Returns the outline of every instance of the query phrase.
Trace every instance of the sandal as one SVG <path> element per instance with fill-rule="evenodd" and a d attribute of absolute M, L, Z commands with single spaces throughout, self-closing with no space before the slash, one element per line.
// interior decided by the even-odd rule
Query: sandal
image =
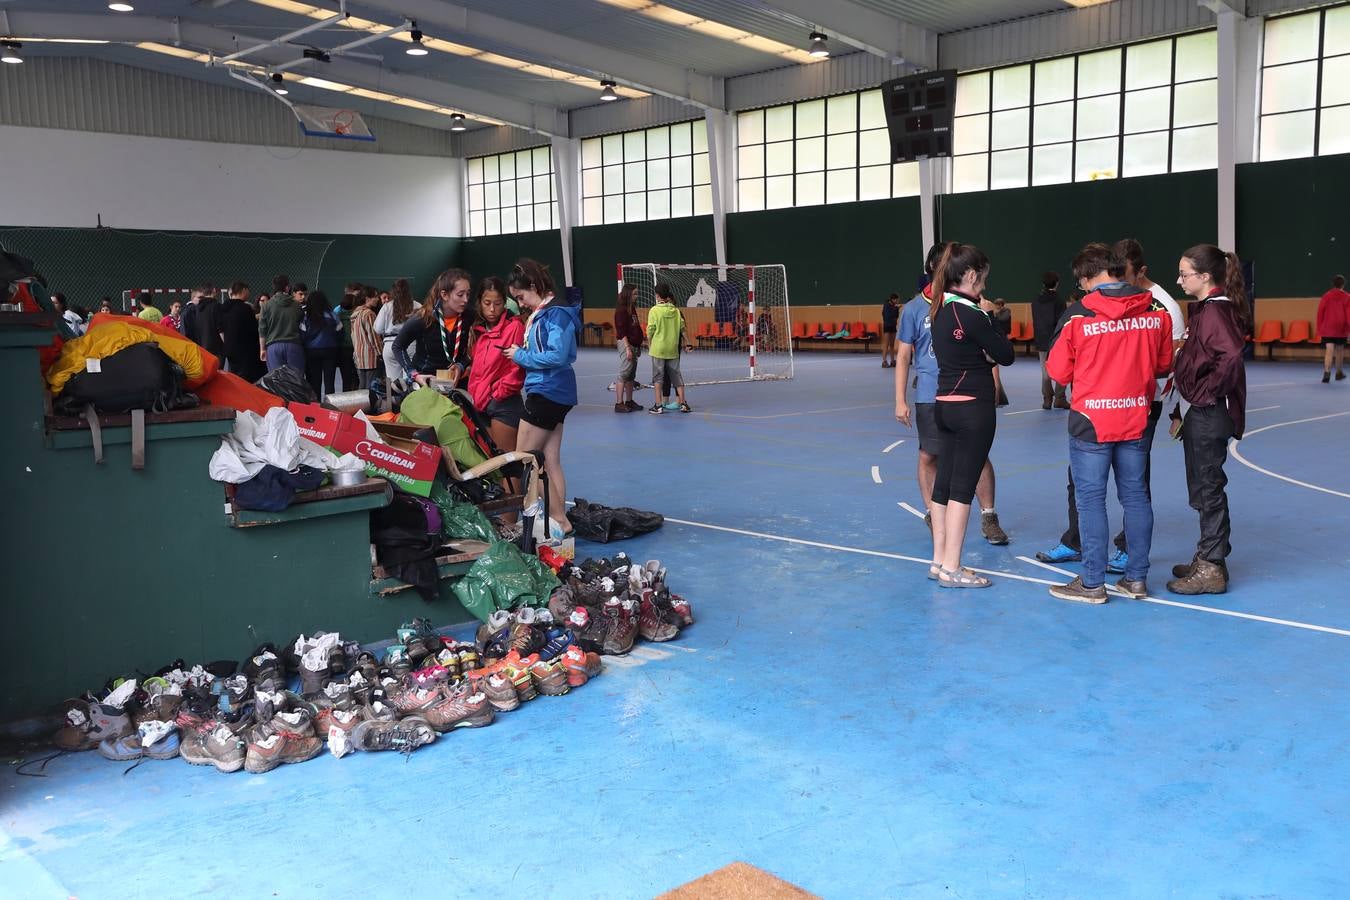
<path fill-rule="evenodd" d="M 991 580 L 963 566 L 961 569 L 955 572 L 940 568 L 937 579 L 941 587 L 966 589 L 989 588 L 992 584 Z"/>
<path fill-rule="evenodd" d="M 929 565 L 927 577 L 930 580 L 938 580 L 941 569 L 940 565 L 936 563 L 933 563 Z"/>

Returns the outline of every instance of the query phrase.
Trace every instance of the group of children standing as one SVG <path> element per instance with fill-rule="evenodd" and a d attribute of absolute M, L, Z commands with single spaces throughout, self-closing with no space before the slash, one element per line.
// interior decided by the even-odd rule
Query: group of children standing
<path fill-rule="evenodd" d="M 633 284 L 624 284 L 617 299 L 614 324 L 619 361 L 618 378 L 615 385 L 616 399 L 614 410 L 617 414 L 639 411 L 642 407 L 633 400 L 633 391 L 636 385 L 637 360 L 645 342 L 652 362 L 652 385 L 654 392 L 654 402 L 647 412 L 661 415 L 666 411 L 669 392 L 673 390 L 677 398 L 674 409 L 686 414 L 692 411 L 685 394 L 685 387 L 680 368 L 681 352 L 695 349 L 688 341 L 686 326 L 682 313 L 675 305 L 673 292 L 667 283 L 661 282 L 655 285 L 656 304 L 649 310 L 645 335 L 636 310 L 635 298 L 637 289 Z"/>
<path fill-rule="evenodd" d="M 1223 593 L 1227 588 L 1231 530 L 1223 469 L 1229 439 L 1242 437 L 1245 421 L 1246 386 L 1242 355 L 1251 321 L 1240 260 L 1210 244 L 1188 248 L 1179 261 L 1177 283 L 1192 300 L 1188 324 L 1181 321 L 1179 306 L 1163 302 L 1148 276 L 1139 242 L 1126 239 L 1113 246 L 1089 244 L 1073 259 L 1073 277 L 1085 296 L 1062 313 L 1044 361 L 1050 381 L 1070 387 L 1070 502 L 1075 504 L 1084 574 L 1050 590 L 1058 598 L 1091 603 L 1106 603 L 1108 529 L 1105 498 L 1108 479 L 1113 473 L 1125 515 L 1124 546 L 1116 556 L 1123 576 L 1115 587 L 1126 596 L 1146 597 L 1153 522 L 1149 454 L 1170 374 L 1183 403 L 1173 412 L 1172 436 L 1183 442 L 1189 503 L 1199 516 L 1200 536 L 1192 561 L 1175 566 L 1167 589 L 1178 594 Z M 995 306 L 982 297 L 991 263 L 978 247 L 948 241 L 929 250 L 928 285 L 906 306 L 922 316 L 922 339 L 900 327 L 896 417 L 908 426 L 911 414 L 907 401 L 909 360 L 929 357 L 937 375 L 930 411 L 917 416 L 921 445 L 920 481 L 923 485 L 923 455 L 937 456 L 932 488 L 926 491 L 934 547 L 929 576 L 947 588 L 988 588 L 990 580 L 960 564 L 965 529 L 996 432 L 994 366 L 1013 362 L 1013 347 L 994 319 Z M 927 398 L 919 397 L 916 406 L 922 414 Z"/>

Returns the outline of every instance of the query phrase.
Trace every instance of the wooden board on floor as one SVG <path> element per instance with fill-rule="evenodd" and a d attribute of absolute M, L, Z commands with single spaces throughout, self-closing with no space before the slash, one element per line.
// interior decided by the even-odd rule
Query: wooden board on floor
<path fill-rule="evenodd" d="M 740 862 L 734 862 L 724 867 L 660 895 L 656 900 L 819 900 L 818 897 L 759 868 Z"/>

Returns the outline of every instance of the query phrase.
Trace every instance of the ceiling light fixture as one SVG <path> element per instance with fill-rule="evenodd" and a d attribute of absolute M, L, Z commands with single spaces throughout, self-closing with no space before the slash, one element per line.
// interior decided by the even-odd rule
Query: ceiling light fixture
<path fill-rule="evenodd" d="M 0 41 L 0 58 L 0 62 L 8 64 L 20 64 L 24 61 L 19 54 L 22 44 L 16 41 Z"/>
<path fill-rule="evenodd" d="M 451 120 L 450 130 L 453 132 L 462 132 L 467 129 L 465 117 L 462 113 L 454 113 L 450 116 Z"/>
<path fill-rule="evenodd" d="M 282 73 L 272 73 L 270 77 L 271 82 L 275 85 L 274 92 L 278 95 L 283 96 L 288 95 L 289 91 L 285 88 Z"/>
<path fill-rule="evenodd" d="M 831 55 L 827 45 L 827 36 L 820 32 L 812 32 L 810 35 L 810 47 L 808 52 L 811 57 L 819 59 L 827 58 Z"/>
<path fill-rule="evenodd" d="M 423 32 L 416 27 L 416 23 L 412 23 L 412 27 L 409 33 L 412 42 L 409 47 L 405 51 L 407 55 L 420 56 L 428 55 L 429 51 L 423 46 Z"/>
<path fill-rule="evenodd" d="M 134 11 L 134 7 L 131 3 L 121 2 L 109 2 L 107 8 L 113 11 L 125 13 Z"/>
<path fill-rule="evenodd" d="M 619 99 L 618 95 L 615 90 L 616 86 L 616 82 L 609 80 L 602 80 L 600 83 L 602 87 L 600 96 L 600 100 L 604 102 L 610 102 Z"/>

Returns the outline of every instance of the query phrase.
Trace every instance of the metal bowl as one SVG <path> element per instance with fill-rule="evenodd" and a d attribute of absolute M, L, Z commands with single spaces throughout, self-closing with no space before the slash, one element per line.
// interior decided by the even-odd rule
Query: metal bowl
<path fill-rule="evenodd" d="M 359 485 L 365 483 L 367 479 L 366 474 L 364 470 L 335 470 L 330 473 L 333 486 L 350 486 Z"/>

